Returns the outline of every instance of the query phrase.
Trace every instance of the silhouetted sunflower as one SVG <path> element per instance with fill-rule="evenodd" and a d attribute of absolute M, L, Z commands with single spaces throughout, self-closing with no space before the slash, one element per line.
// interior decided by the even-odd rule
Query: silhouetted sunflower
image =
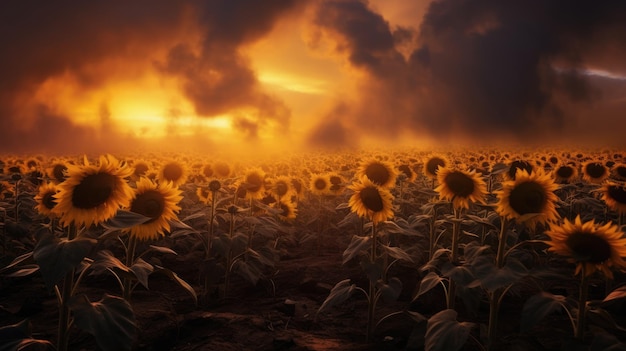
<path fill-rule="evenodd" d="M 335 173 L 329 173 L 328 178 L 330 183 L 329 192 L 333 195 L 339 195 L 344 192 L 345 188 L 346 190 L 346 185 L 344 179 L 339 175 Z"/>
<path fill-rule="evenodd" d="M 158 177 L 159 183 L 163 183 L 167 182 L 172 183 L 172 187 L 177 187 L 185 182 L 187 177 L 187 170 L 183 163 L 173 160 L 165 163 L 160 169 Z"/>
<path fill-rule="evenodd" d="M 436 179 L 437 177 L 438 170 L 447 166 L 450 165 L 450 161 L 446 157 L 439 155 L 434 155 L 427 158 L 424 163 L 423 167 L 423 171 L 426 176 L 432 179 Z"/>
<path fill-rule="evenodd" d="M 626 213 L 626 190 L 623 185 L 610 181 L 604 183 L 601 189 L 602 195 L 602 199 L 604 200 L 608 207 L 616 211 L 621 214 Z"/>
<path fill-rule="evenodd" d="M 417 173 L 413 171 L 412 167 L 408 164 L 405 163 L 398 166 L 398 168 L 399 174 L 404 175 L 404 180 L 402 181 L 408 182 L 414 182 L 417 176 Z"/>
<path fill-rule="evenodd" d="M 526 171 L 527 173 L 531 174 L 533 171 L 533 166 L 530 162 L 522 160 L 515 160 L 510 163 L 508 170 L 506 173 L 508 179 L 511 180 L 515 180 L 516 178 L 517 170 L 521 169 Z"/>
<path fill-rule="evenodd" d="M 389 190 L 378 186 L 365 177 L 362 178 L 348 187 L 355 192 L 349 199 L 349 204 L 351 211 L 355 213 L 360 217 L 364 217 L 369 219 L 376 223 L 384 221 L 394 216 L 392 205 L 392 195 Z"/>
<path fill-rule="evenodd" d="M 100 157 L 98 166 L 89 164 L 86 158 L 83 166 L 68 165 L 68 177 L 63 183 L 59 184 L 59 191 L 55 196 L 57 203 L 54 210 L 60 217 L 61 224 L 66 225 L 71 223 L 88 226 L 101 223 L 114 216 L 120 207 L 127 207 L 132 196 L 133 191 L 124 179 L 132 175 L 133 170 L 110 155 Z"/>
<path fill-rule="evenodd" d="M 395 186 L 397 172 L 395 168 L 391 163 L 375 159 L 372 159 L 361 164 L 356 173 L 357 178 L 366 177 L 375 184 L 384 188 L 391 188 Z"/>
<path fill-rule="evenodd" d="M 242 183 L 242 185 L 246 191 L 246 199 L 260 199 L 264 196 L 265 188 L 265 173 L 260 169 L 250 169 L 244 176 Z"/>
<path fill-rule="evenodd" d="M 572 224 L 566 218 L 561 226 L 552 226 L 546 233 L 551 240 L 545 242 L 551 246 L 548 250 L 567 257 L 570 262 L 576 263 L 576 275 L 582 271 L 584 264 L 586 277 L 597 271 L 604 273 L 608 278 L 613 278 L 612 267 L 620 269 L 626 268 L 626 262 L 623 258 L 626 254 L 626 239 L 616 225 L 610 222 L 604 225 L 596 224 L 593 220 L 583 223 L 578 215 Z"/>
<path fill-rule="evenodd" d="M 571 165 L 567 164 L 562 164 L 564 165 L 557 166 L 552 172 L 554 178 L 556 183 L 564 184 L 573 182 L 578 176 L 578 172 L 577 168 Z"/>
<path fill-rule="evenodd" d="M 328 195 L 329 191 L 331 185 L 330 180 L 327 174 L 318 174 L 312 176 L 310 184 L 310 190 L 312 194 L 317 195 Z"/>
<path fill-rule="evenodd" d="M 56 163 L 46 170 L 47 172 L 48 177 L 56 183 L 62 183 L 67 178 L 67 174 L 66 173 L 68 168 L 67 167 L 64 163 Z"/>
<path fill-rule="evenodd" d="M 209 204 L 212 200 L 212 193 L 207 186 L 198 186 L 196 189 L 196 194 L 198 197 L 199 201 L 205 204 Z"/>
<path fill-rule="evenodd" d="M 559 217 L 555 204 L 558 198 L 554 192 L 558 187 L 550 176 L 545 174 L 541 168 L 530 174 L 525 170 L 519 169 L 516 174 L 514 181 L 504 181 L 502 190 L 495 192 L 499 199 L 496 210 L 502 216 L 508 219 L 513 219 L 520 220 L 522 216 L 529 214 L 540 214 L 531 218 L 523 220 L 530 228 L 534 228 L 537 223 L 550 223 L 556 221 Z"/>
<path fill-rule="evenodd" d="M 292 177 L 291 180 L 291 182 L 292 188 L 297 196 L 301 196 L 304 190 L 304 187 L 301 180 L 300 179 L 296 177 Z"/>
<path fill-rule="evenodd" d="M 133 179 L 136 180 L 140 179 L 142 177 L 146 176 L 146 175 L 150 168 L 149 164 L 145 161 L 139 160 L 134 162 L 133 167 L 134 171 L 133 172 Z"/>
<path fill-rule="evenodd" d="M 437 179 L 440 185 L 433 190 L 438 191 L 441 199 L 452 201 L 454 208 L 469 208 L 469 202 L 475 202 L 484 203 L 484 198 L 487 193 L 487 189 L 486 184 L 482 178 L 474 171 L 469 172 L 467 171 L 455 170 L 449 167 L 439 168 Z"/>
<path fill-rule="evenodd" d="M 626 181 L 626 164 L 622 163 L 616 163 L 611 169 L 611 173 L 614 178 L 620 181 Z"/>
<path fill-rule="evenodd" d="M 608 178 L 609 174 L 609 170 L 602 162 L 596 161 L 588 161 L 583 164 L 582 169 L 583 174 L 582 179 L 590 183 L 600 184 L 606 179 Z"/>
<path fill-rule="evenodd" d="M 165 232 L 170 230 L 170 221 L 176 218 L 176 212 L 181 211 L 178 203 L 182 198 L 181 191 L 170 182 L 160 183 L 158 186 L 149 179 L 144 177 L 139 180 L 128 210 L 150 218 L 147 222 L 124 230 L 139 240 L 144 240 L 157 239 L 163 236 Z"/>
<path fill-rule="evenodd" d="M 279 200 L 289 195 L 293 192 L 290 178 L 286 176 L 280 176 L 275 179 L 272 184 L 271 192 L 276 195 Z"/>
<path fill-rule="evenodd" d="M 47 183 L 40 186 L 37 194 L 34 198 L 37 204 L 34 208 L 41 214 L 48 217 L 53 217 L 57 215 L 53 211 L 57 203 L 55 197 L 54 197 L 58 191 L 57 186 L 53 183 Z"/>
<path fill-rule="evenodd" d="M 278 202 L 277 208 L 283 211 L 278 215 L 281 220 L 286 221 L 291 221 L 295 219 L 297 215 L 297 210 L 294 204 L 290 201 L 286 201 L 282 200 Z"/>

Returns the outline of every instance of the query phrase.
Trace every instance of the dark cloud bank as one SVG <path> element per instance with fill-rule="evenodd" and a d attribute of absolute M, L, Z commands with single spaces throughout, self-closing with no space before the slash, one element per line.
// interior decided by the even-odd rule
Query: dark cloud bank
<path fill-rule="evenodd" d="M 518 142 L 566 142 L 572 144 L 585 141 L 625 144 L 621 133 L 626 105 L 626 82 L 602 77 L 591 78 L 584 73 L 583 67 L 600 67 L 626 76 L 626 2 L 619 0 L 597 1 L 543 0 L 444 0 L 431 2 L 419 28 L 394 28 L 380 15 L 374 12 L 365 1 L 341 1 L 329 0 L 320 3 L 314 20 L 319 29 L 338 39 L 337 51 L 348 59 L 351 65 L 367 73 L 369 79 L 362 85 L 361 99 L 351 103 L 347 117 L 351 127 L 391 139 L 408 128 L 417 134 L 430 135 L 442 141 L 450 141 L 459 136 L 485 143 L 499 139 L 506 139 Z M 310 143 L 317 145 L 342 145 L 349 127 L 324 120 L 310 136 Z M 407 59 L 398 49 L 409 41 L 414 48 Z M 329 119 L 338 118 L 331 112 Z"/>

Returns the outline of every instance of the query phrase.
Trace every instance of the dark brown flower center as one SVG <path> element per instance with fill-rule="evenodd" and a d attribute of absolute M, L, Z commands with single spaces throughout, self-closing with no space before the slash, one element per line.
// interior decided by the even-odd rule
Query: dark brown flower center
<path fill-rule="evenodd" d="M 374 212 L 378 212 L 384 210 L 383 200 L 377 188 L 372 186 L 368 186 L 361 190 L 359 194 L 362 202 L 367 209 Z"/>
<path fill-rule="evenodd" d="M 203 169 L 203 175 L 207 177 L 212 177 L 214 173 L 214 171 L 211 165 L 205 165 Z"/>
<path fill-rule="evenodd" d="M 55 164 L 52 170 L 52 174 L 54 178 L 57 182 L 62 182 L 67 178 L 65 174 L 66 170 L 67 172 L 67 168 L 65 165 L 61 164 Z"/>
<path fill-rule="evenodd" d="M 441 167 L 441 168 L 445 167 L 445 163 L 444 160 L 438 157 L 434 157 L 432 158 L 431 158 L 427 161 L 426 168 L 429 174 L 436 175 L 439 168 Z"/>
<path fill-rule="evenodd" d="M 314 183 L 314 187 L 318 190 L 323 190 L 326 188 L 327 184 L 325 180 L 320 178 L 321 179 L 316 179 Z"/>
<path fill-rule="evenodd" d="M 247 191 L 253 193 L 260 191 L 263 185 L 264 181 L 260 174 L 256 173 L 250 173 L 246 178 L 247 187 Z"/>
<path fill-rule="evenodd" d="M 446 185 L 455 196 L 462 197 L 468 197 L 474 192 L 475 186 L 473 179 L 467 175 L 459 171 L 453 171 L 446 176 L 444 181 Z"/>
<path fill-rule="evenodd" d="M 164 178 L 169 181 L 175 182 L 179 180 L 182 176 L 183 174 L 183 170 L 181 166 L 177 164 L 173 163 L 169 163 L 164 166 L 163 173 Z"/>
<path fill-rule="evenodd" d="M 621 178 L 626 178 L 626 166 L 617 166 L 615 169 L 615 173 Z"/>
<path fill-rule="evenodd" d="M 533 168 L 532 164 L 526 161 L 521 160 L 517 160 L 512 162 L 508 171 L 509 178 L 515 180 L 517 170 L 520 169 L 526 170 L 529 174 L 532 172 Z"/>
<path fill-rule="evenodd" d="M 374 183 L 378 185 L 382 185 L 389 181 L 391 174 L 386 166 L 378 162 L 369 164 L 366 168 L 365 171 L 366 176 Z"/>
<path fill-rule="evenodd" d="M 48 191 L 43 195 L 42 199 L 42 203 L 47 209 L 51 210 L 55 207 L 57 203 L 55 197 L 54 199 L 54 195 L 57 193 L 54 191 Z"/>
<path fill-rule="evenodd" d="M 561 178 L 565 179 L 569 179 L 574 173 L 574 169 L 572 167 L 568 166 L 560 166 L 556 171 L 556 175 Z"/>
<path fill-rule="evenodd" d="M 220 181 L 216 180 L 212 180 L 209 184 L 209 190 L 212 192 L 216 192 L 221 188 L 221 184 Z"/>
<path fill-rule="evenodd" d="M 116 177 L 108 173 L 97 173 L 95 174 L 87 175 L 79 184 L 75 186 L 72 195 L 72 203 L 74 207 L 81 209 L 92 209 L 105 203 L 111 196 L 116 185 Z"/>
<path fill-rule="evenodd" d="M 165 200 L 163 196 L 159 191 L 155 190 L 149 190 L 137 195 L 133 201 L 131 205 L 130 211 L 143 215 L 151 219 L 143 224 L 146 224 L 153 222 L 159 218 L 163 214 L 165 207 Z"/>
<path fill-rule="evenodd" d="M 149 167 L 144 163 L 136 163 L 134 167 L 134 175 L 139 177 L 142 176 L 148 171 Z"/>
<path fill-rule="evenodd" d="M 289 189 L 289 188 L 288 184 L 283 181 L 277 181 L 274 187 L 277 195 L 282 197 L 282 196 L 286 195 Z"/>
<path fill-rule="evenodd" d="M 532 213 L 541 213 L 547 200 L 547 194 L 541 184 L 533 181 L 529 181 L 517 185 L 511 190 L 509 198 L 509 204 L 511 208 L 521 215 Z"/>
<path fill-rule="evenodd" d="M 410 179 L 412 177 L 413 173 L 409 166 L 407 164 L 403 164 L 398 167 L 398 168 L 406 177 Z"/>
<path fill-rule="evenodd" d="M 559 163 L 558 162 L 558 158 L 555 156 L 551 156 L 549 159 L 550 163 L 555 164 Z"/>
<path fill-rule="evenodd" d="M 586 164 L 585 171 L 591 178 L 600 178 L 605 175 L 606 171 L 606 167 L 602 164 L 597 162 Z"/>
<path fill-rule="evenodd" d="M 601 236 L 585 232 L 574 232 L 568 236 L 565 242 L 572 252 L 573 257 L 576 261 L 591 262 L 589 263 L 599 264 L 608 260 L 611 256 L 611 245 Z"/>
<path fill-rule="evenodd" d="M 609 185 L 607 190 L 608 194 L 612 199 L 621 204 L 626 204 L 626 189 L 620 186 L 613 185 Z"/>

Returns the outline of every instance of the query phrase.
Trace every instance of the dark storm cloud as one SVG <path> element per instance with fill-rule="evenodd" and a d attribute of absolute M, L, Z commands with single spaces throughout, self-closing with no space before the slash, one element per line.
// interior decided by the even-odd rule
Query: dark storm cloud
<path fill-rule="evenodd" d="M 348 107 L 342 103 L 338 103 L 330 113 L 323 118 L 321 123 L 316 126 L 311 132 L 308 137 L 307 143 L 312 146 L 316 147 L 327 148 L 325 147 L 333 148 L 353 145 L 355 141 L 354 135 L 352 135 L 349 129 L 342 122 L 344 116 L 348 114 Z"/>
<path fill-rule="evenodd" d="M 28 111 L 23 108 L 37 87 L 49 78 L 69 73 L 76 78 L 81 89 L 98 89 L 109 76 L 124 72 L 125 66 L 152 60 L 154 66 L 139 68 L 147 70 L 156 68 L 181 79 L 184 92 L 191 101 L 199 114 L 209 117 L 234 109 L 244 108 L 252 111 L 260 125 L 266 124 L 265 119 L 273 120 L 287 129 L 290 113 L 283 103 L 261 91 L 257 80 L 246 59 L 239 54 L 239 47 L 268 33 L 277 17 L 293 6 L 294 0 L 254 1 L 250 0 L 188 1 L 161 1 L 157 0 L 111 1 L 28 1 L 3 1 L 0 5 L 0 74 L 0 149 L 7 150 L 40 149 L 51 147 L 35 138 L 28 138 L 26 147 L 23 139 L 15 136 L 36 135 L 41 125 L 54 125 L 57 133 L 89 136 L 100 133 L 96 127 L 78 127 L 67 120 L 73 116 L 64 116 L 55 112 L 52 106 Z M 117 60 L 122 63 L 110 68 L 108 72 L 93 68 L 100 64 L 106 65 Z M 192 39 L 181 36 L 192 27 L 196 32 Z M 170 50 L 165 62 L 155 53 Z M 199 47 L 197 53 L 190 49 Z M 110 122 L 110 113 L 105 122 Z"/>
<path fill-rule="evenodd" d="M 581 116 L 577 107 L 602 104 L 603 89 L 608 87 L 591 84 L 582 68 L 598 66 L 611 71 L 626 73 L 626 64 L 614 58 L 626 55 L 626 2 L 620 0 L 604 1 L 535 0 L 442 0 L 432 2 L 420 26 L 414 33 L 417 38 L 414 49 L 406 60 L 399 52 L 400 39 L 409 37 L 406 28 L 394 28 L 362 0 L 327 0 L 319 5 L 314 21 L 317 26 L 337 40 L 337 51 L 347 57 L 350 63 L 368 73 L 368 79 L 362 84 L 361 99 L 352 109 L 355 123 L 371 133 L 393 135 L 407 127 L 419 133 L 447 136 L 460 132 L 475 138 L 515 135 L 521 139 L 557 135 L 569 125 L 586 118 L 602 119 L 602 115 Z"/>

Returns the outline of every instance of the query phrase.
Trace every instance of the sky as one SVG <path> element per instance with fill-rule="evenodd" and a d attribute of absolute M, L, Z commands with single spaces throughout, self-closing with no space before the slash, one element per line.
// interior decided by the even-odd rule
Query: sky
<path fill-rule="evenodd" d="M 147 148 L 213 150 L 240 149 L 358 148 L 368 144 L 389 145 L 400 142 L 413 146 L 458 144 L 487 146 L 502 143 L 625 146 L 626 119 L 626 2 L 622 0 L 591 1 L 573 0 L 206 0 L 114 0 L 68 1 L 21 0 L 0 2 L 0 153 L 48 152 L 52 153 L 115 152 Z"/>

